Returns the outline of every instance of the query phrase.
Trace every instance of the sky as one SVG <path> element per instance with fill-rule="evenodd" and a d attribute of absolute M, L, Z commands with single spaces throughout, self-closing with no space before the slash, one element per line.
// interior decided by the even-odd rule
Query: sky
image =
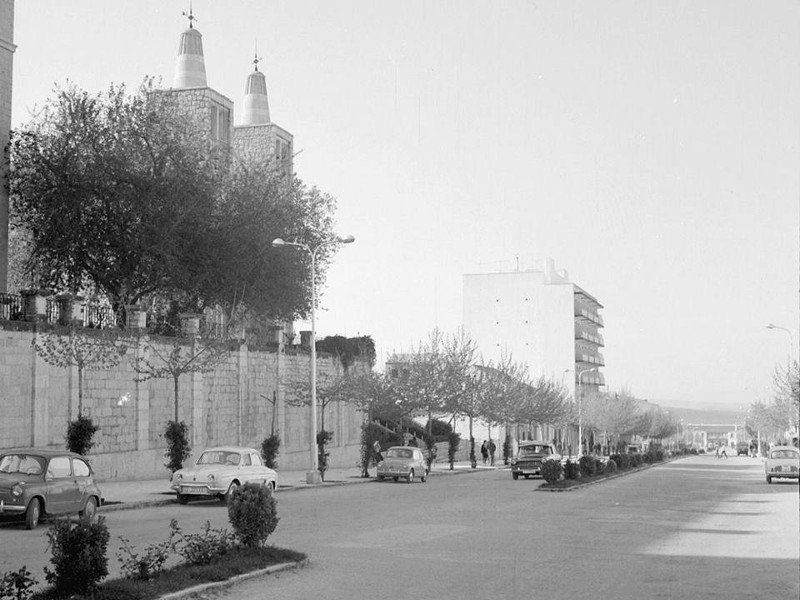
<path fill-rule="evenodd" d="M 294 135 L 296 174 L 337 199 L 337 233 L 355 235 L 356 243 L 342 247 L 328 273 L 318 313 L 317 335 L 371 335 L 377 344 L 379 367 L 394 351 L 410 351 L 436 327 L 452 333 L 461 325 L 463 274 L 509 269 L 547 257 L 603 304 L 606 386 L 667 406 L 717 406 L 744 410 L 754 401 L 771 399 L 773 370 L 800 349 L 800 6 L 796 0 L 447 1 L 318 0 L 193 0 L 195 28 L 202 32 L 208 85 L 232 100 L 239 116 L 256 46 L 267 81 L 271 119 Z M 67 80 L 96 93 L 117 82 L 137 87 L 145 76 L 161 77 L 166 88 L 172 83 L 179 37 L 187 25 L 188 0 L 16 0 L 12 128 L 20 126 Z"/>

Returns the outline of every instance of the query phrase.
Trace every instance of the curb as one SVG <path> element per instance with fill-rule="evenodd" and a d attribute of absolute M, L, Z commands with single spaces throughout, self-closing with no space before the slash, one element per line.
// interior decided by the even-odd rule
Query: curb
<path fill-rule="evenodd" d="M 225 580 L 205 583 L 161 596 L 157 600 L 177 600 L 198 593 L 228 586 L 246 580 L 278 572 L 303 568 L 309 564 L 308 558 L 295 562 L 283 563 L 262 569 L 241 574 Z"/>

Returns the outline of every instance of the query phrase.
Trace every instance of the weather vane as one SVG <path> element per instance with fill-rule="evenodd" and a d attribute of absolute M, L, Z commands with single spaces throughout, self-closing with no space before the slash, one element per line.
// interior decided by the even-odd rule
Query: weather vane
<path fill-rule="evenodd" d="M 262 57 L 258 57 L 257 46 L 257 39 L 255 42 L 255 49 L 253 62 L 255 71 L 258 71 L 258 63 L 263 60 Z"/>
<path fill-rule="evenodd" d="M 193 15 L 192 4 L 191 0 L 190 0 L 189 5 L 190 5 L 190 9 L 188 14 L 184 11 L 183 10 L 182 15 L 188 17 L 189 23 L 189 27 L 193 29 L 193 21 L 197 20 Z"/>

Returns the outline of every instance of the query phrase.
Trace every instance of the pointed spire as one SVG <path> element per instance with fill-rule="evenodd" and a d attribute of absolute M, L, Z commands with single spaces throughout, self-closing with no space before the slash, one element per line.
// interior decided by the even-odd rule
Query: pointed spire
<path fill-rule="evenodd" d="M 258 56 L 256 44 L 256 49 L 253 61 L 254 66 L 254 70 L 249 76 L 246 85 L 243 109 L 243 125 L 258 125 L 270 123 L 269 106 L 268 101 L 266 79 L 264 74 L 258 70 L 258 64 L 262 59 Z"/>
<path fill-rule="evenodd" d="M 202 41 L 202 35 L 193 28 L 193 23 L 196 19 L 193 15 L 191 2 L 188 16 L 184 11 L 183 15 L 189 18 L 189 28 L 183 32 L 180 40 L 173 87 L 179 89 L 199 87 L 207 87 Z"/>

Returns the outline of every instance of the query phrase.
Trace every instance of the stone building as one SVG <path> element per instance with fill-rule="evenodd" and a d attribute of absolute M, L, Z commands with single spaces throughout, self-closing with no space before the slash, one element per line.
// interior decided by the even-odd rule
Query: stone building
<path fill-rule="evenodd" d="M 254 69 L 249 75 L 246 82 L 241 124 L 234 126 L 234 104 L 228 97 L 208 86 L 201 33 L 193 27 L 193 16 L 189 14 L 189 27 L 181 34 L 173 84 L 169 91 L 173 94 L 200 119 L 206 120 L 212 139 L 231 146 L 239 157 L 279 169 L 289 174 L 293 173 L 293 135 L 270 120 L 266 77 L 258 68 L 258 56 L 253 59 Z"/>

